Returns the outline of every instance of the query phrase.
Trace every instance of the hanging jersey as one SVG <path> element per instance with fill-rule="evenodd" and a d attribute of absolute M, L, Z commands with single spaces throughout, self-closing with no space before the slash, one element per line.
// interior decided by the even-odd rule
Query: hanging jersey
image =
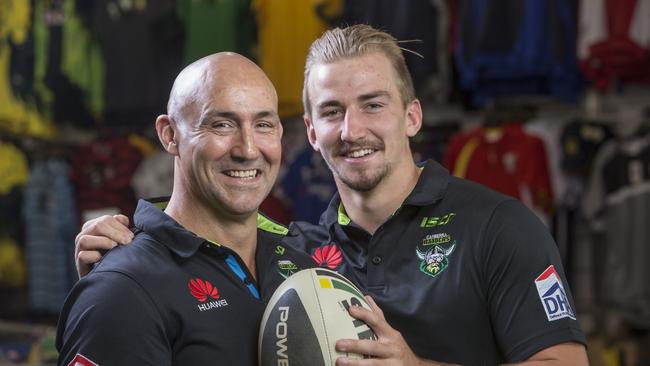
<path fill-rule="evenodd" d="M 566 125 L 563 129 L 560 138 L 563 158 L 562 159 L 562 167 L 565 173 L 579 177 L 583 180 L 587 179 L 592 169 L 593 160 L 600 147 L 609 140 L 613 138 L 614 134 L 609 126 L 605 123 L 576 120 Z"/>
<path fill-rule="evenodd" d="M 28 170 L 27 159 L 24 153 L 11 143 L 5 143 L 0 141 L 0 195 L 6 194 L 10 192 L 12 188 L 17 186 L 21 187 L 26 184 L 28 176 Z"/>
<path fill-rule="evenodd" d="M 605 304 L 620 314 L 632 325 L 641 329 L 650 327 L 650 282 L 646 279 L 650 278 L 650 271 L 647 264 L 650 259 L 650 248 L 647 244 L 650 239 L 650 227 L 647 219 L 650 215 L 650 135 L 645 137 L 621 142 L 612 140 L 604 145 L 599 151 L 594 162 L 594 167 L 583 202 L 583 210 L 595 229 L 604 233 L 606 238 L 605 253 L 598 253 L 596 260 L 602 262 L 598 267 L 603 269 L 603 293 Z"/>
<path fill-rule="evenodd" d="M 578 55 L 581 68 L 585 77 L 593 82 L 595 87 L 599 89 L 607 89 L 615 80 L 650 83 L 650 2 L 643 0 L 595 0 L 581 6 L 579 18 L 580 24 L 578 38 Z"/>
<path fill-rule="evenodd" d="M 460 1 L 457 10 L 458 14 L 456 42 L 454 51 L 462 88 L 472 93 L 474 104 L 481 105 L 493 97 L 501 95 L 519 95 L 542 94 L 555 96 L 563 100 L 572 102 L 576 101 L 580 86 L 580 79 L 577 71 L 575 51 L 575 9 L 566 1 L 526 1 L 514 0 L 504 1 L 482 0 Z"/>
<path fill-rule="evenodd" d="M 322 3 L 333 1 L 313 0 L 286 0 L 282 1 L 268 0 L 254 0 L 253 4 L 256 11 L 258 24 L 259 62 L 261 67 L 275 86 L 278 95 L 279 113 L 281 117 L 291 117 L 303 114 L 302 99 L 303 76 L 304 64 L 309 46 L 325 29 L 325 24 L 318 16 L 316 12 L 316 6 Z"/>
<path fill-rule="evenodd" d="M 104 122 L 111 125 L 129 125 L 151 123 L 151 118 L 165 110 L 168 97 L 175 76 L 181 69 L 183 53 L 183 27 L 176 14 L 175 2 L 171 0 L 143 1 L 96 0 L 92 2 L 92 8 L 88 12 L 88 22 L 101 45 L 105 63 Z"/>
<path fill-rule="evenodd" d="M 454 136 L 449 144 L 444 163 L 447 168 L 456 176 L 469 179 L 482 184 L 488 187 L 521 200 L 548 224 L 553 205 L 553 197 L 547 164 L 547 160 L 543 141 L 537 137 L 525 133 L 520 124 L 506 124 L 498 129 L 474 129 Z"/>
<path fill-rule="evenodd" d="M 0 129 L 9 131 L 18 134 L 25 134 L 39 137 L 52 138 L 56 133 L 55 126 L 47 119 L 37 112 L 34 106 L 17 97 L 13 92 L 10 78 L 11 62 L 11 44 L 20 45 L 26 42 L 31 20 L 30 16 L 31 8 L 31 2 L 27 0 L 10 0 L 1 2 L 0 7 L 0 29 Z"/>
<path fill-rule="evenodd" d="M 131 181 L 134 173 L 142 159 L 142 154 L 139 149 L 129 143 L 127 138 L 118 137 L 104 140 L 97 140 L 79 147 L 72 161 L 73 167 L 72 176 L 77 188 L 77 199 L 82 221 L 86 221 L 94 216 L 91 212 L 99 210 L 109 210 L 102 212 L 121 213 L 130 217 L 134 211 L 136 202 L 131 185 Z"/>
<path fill-rule="evenodd" d="M 30 173 L 30 179 L 25 191 L 23 210 L 26 229 L 26 252 L 28 267 L 28 296 L 31 309 L 51 313 L 59 313 L 68 292 L 77 278 L 74 267 L 74 237 L 78 228 L 73 189 L 69 179 L 69 165 L 61 159 L 50 159 L 45 161 L 36 161 Z"/>
<path fill-rule="evenodd" d="M 249 0 L 177 0 L 177 11 L 185 27 L 185 37 L 184 64 L 188 64 L 210 54 L 223 51 L 236 52 L 252 58 L 252 50 L 255 38 L 255 28 L 254 19 L 251 13 L 251 5 Z"/>

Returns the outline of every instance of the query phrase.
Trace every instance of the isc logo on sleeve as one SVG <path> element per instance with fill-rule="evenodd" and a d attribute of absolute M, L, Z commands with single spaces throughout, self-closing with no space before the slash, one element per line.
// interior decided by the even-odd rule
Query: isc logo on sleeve
<path fill-rule="evenodd" d="M 559 276 L 555 270 L 553 265 L 550 265 L 544 272 L 535 279 L 535 284 L 543 307 L 546 313 L 548 320 L 552 321 L 567 317 L 576 320 L 575 315 L 567 296 Z"/>

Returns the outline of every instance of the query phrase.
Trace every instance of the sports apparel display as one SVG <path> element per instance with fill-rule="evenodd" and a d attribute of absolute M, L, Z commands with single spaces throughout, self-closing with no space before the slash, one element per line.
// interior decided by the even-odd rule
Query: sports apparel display
<path fill-rule="evenodd" d="M 66 302 L 60 319 L 57 337 L 57 347 L 60 352 L 59 364 L 67 365 L 76 358 L 87 359 L 97 364 L 122 365 L 142 364 L 163 365 L 192 365 L 216 363 L 227 365 L 254 365 L 257 361 L 257 338 L 260 322 L 266 303 L 277 286 L 289 275 L 295 271 L 313 266 L 313 262 L 308 256 L 282 244 L 286 229 L 259 215 L 256 258 L 257 279 L 249 272 L 238 255 L 231 249 L 208 241 L 188 231 L 154 205 L 140 200 L 134 219 L 136 234 L 134 241 L 128 246 L 121 246 L 111 250 L 93 271 L 76 284 Z"/>
<path fill-rule="evenodd" d="M 607 244 L 604 249 L 604 253 L 596 253 L 597 268 L 603 272 L 604 305 L 623 317 L 628 323 L 642 329 L 650 329 L 650 271 L 647 264 L 650 260 L 650 251 L 648 244 L 650 237 L 650 226 L 647 219 L 650 214 L 650 135 L 622 142 L 612 140 L 603 145 L 595 158 L 594 167 L 583 202 L 583 210 L 595 230 L 605 235 Z"/>
<path fill-rule="evenodd" d="M 421 173 L 418 183 L 399 209 L 371 235 L 351 221 L 347 215 L 338 195 L 334 197 L 319 226 L 296 222 L 289 230 L 302 235 L 308 240 L 296 236 L 292 243 L 320 258 L 327 267 L 337 270 L 374 298 L 391 326 L 400 331 L 416 355 L 436 361 L 473 365 L 522 361 L 539 351 L 561 342 L 586 342 L 575 317 L 571 295 L 565 279 L 559 255 L 547 228 L 519 202 L 468 181 L 453 177 L 437 163 L 428 160 Z"/>

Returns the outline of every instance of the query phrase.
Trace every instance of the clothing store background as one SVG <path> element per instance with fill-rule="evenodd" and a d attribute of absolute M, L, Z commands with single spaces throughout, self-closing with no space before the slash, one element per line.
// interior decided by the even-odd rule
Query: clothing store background
<path fill-rule="evenodd" d="M 0 364 L 54 364 L 53 329 L 65 295 L 75 281 L 73 241 L 83 221 L 108 213 L 132 214 L 137 198 L 161 196 L 171 193 L 172 159 L 159 148 L 153 125 L 157 115 L 165 112 L 166 100 L 175 75 L 190 62 L 210 53 L 227 50 L 242 53 L 259 63 L 278 89 L 279 109 L 285 126 L 283 166 L 278 184 L 261 209 L 282 224 L 294 219 L 316 222 L 335 190 L 331 174 L 319 155 L 310 149 L 303 128 L 301 97 L 303 64 L 309 44 L 328 27 L 367 22 L 399 38 L 424 111 L 424 127 L 411 143 L 417 159 L 435 158 L 453 173 L 523 200 L 548 226 L 557 240 L 574 294 L 579 319 L 590 341 L 589 352 L 591 365 L 650 365 L 650 248 L 650 113 L 650 0 L 81 0 L 0 0 Z"/>

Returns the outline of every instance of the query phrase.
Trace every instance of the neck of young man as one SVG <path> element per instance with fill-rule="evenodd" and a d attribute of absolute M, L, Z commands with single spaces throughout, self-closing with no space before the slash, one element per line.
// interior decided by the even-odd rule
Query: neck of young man
<path fill-rule="evenodd" d="M 335 180 L 343 206 L 349 218 L 355 223 L 372 235 L 376 232 L 378 228 L 392 216 L 397 211 L 416 185 L 421 171 L 411 159 L 403 164 L 400 164 L 379 182 L 376 187 L 368 191 L 360 191 L 352 189 L 337 178 Z"/>
<path fill-rule="evenodd" d="M 165 212 L 182 226 L 200 237 L 228 248 L 238 254 L 253 276 L 256 276 L 255 256 L 257 241 L 257 211 L 241 215 L 228 215 L 207 204 L 205 200 L 195 199 L 192 194 L 175 189 L 173 193 Z"/>

